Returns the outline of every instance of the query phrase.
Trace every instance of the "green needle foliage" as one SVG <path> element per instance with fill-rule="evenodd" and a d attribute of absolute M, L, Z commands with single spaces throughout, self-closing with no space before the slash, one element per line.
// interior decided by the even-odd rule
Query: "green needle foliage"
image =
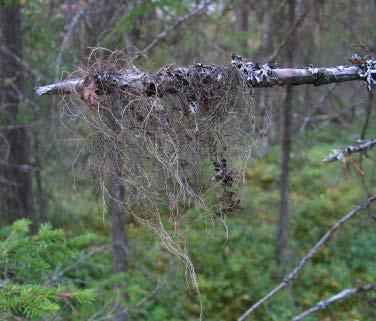
<path fill-rule="evenodd" d="M 1 274 L 0 289 L 0 319 L 4 319 L 9 315 L 24 316 L 29 319 L 36 320 L 46 315 L 59 312 L 64 306 L 89 302 L 93 299 L 94 292 L 89 289 L 78 289 L 68 282 L 60 279 L 56 272 L 63 266 L 73 262 L 78 256 L 81 250 L 93 241 L 93 234 L 88 234 L 68 239 L 62 229 L 53 229 L 50 224 L 43 224 L 35 235 L 30 234 L 30 220 L 22 219 L 17 221 L 10 227 L 4 228 L 0 233 L 0 270 Z"/>

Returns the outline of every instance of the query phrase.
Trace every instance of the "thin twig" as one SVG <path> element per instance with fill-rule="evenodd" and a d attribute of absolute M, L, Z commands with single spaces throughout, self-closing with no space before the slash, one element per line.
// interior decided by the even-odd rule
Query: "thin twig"
<path fill-rule="evenodd" d="M 313 6 L 313 4 L 309 6 L 306 9 L 296 21 L 290 28 L 287 33 L 284 39 L 272 54 L 268 59 L 267 61 L 270 63 L 274 62 L 278 56 L 281 50 L 285 47 L 296 30 L 298 28 L 299 28 L 302 23 L 307 15 L 310 11 Z"/>
<path fill-rule="evenodd" d="M 37 81 L 44 80 L 45 78 L 40 72 L 32 68 L 19 56 L 5 46 L 4 45 L 0 45 L 0 51 L 9 56 L 18 64 L 22 66 L 26 71 L 35 76 Z"/>
<path fill-rule="evenodd" d="M 128 313 L 131 310 L 137 309 L 139 308 L 146 303 L 156 295 L 160 289 L 164 287 L 167 284 L 164 282 L 160 283 L 158 283 L 146 296 L 141 299 L 133 306 L 124 309 L 120 312 L 124 312 Z M 95 321 L 100 321 L 107 320 L 111 319 L 117 315 L 111 312 L 111 314 L 94 319 L 91 318 L 90 320 Z"/>
<path fill-rule="evenodd" d="M 307 310 L 301 314 L 293 318 L 292 321 L 300 321 L 312 314 L 324 309 L 329 305 L 343 299 L 356 295 L 360 293 L 374 291 L 376 290 L 376 283 L 372 284 L 364 285 L 349 289 L 346 289 L 340 292 L 333 296 L 327 298 L 320 301 L 311 308 Z"/>
<path fill-rule="evenodd" d="M 376 194 L 366 200 L 355 207 L 348 213 L 335 223 L 325 234 L 308 252 L 301 260 L 297 266 L 288 274 L 286 276 L 279 285 L 278 285 L 262 298 L 251 306 L 246 312 L 241 315 L 238 321 L 242 321 L 253 314 L 259 307 L 269 300 L 277 293 L 288 286 L 293 280 L 295 280 L 299 273 L 310 260 L 319 250 L 332 236 L 342 225 L 354 217 L 358 213 L 368 208 L 376 199 Z"/>
<path fill-rule="evenodd" d="M 366 116 L 363 127 L 362 128 L 360 136 L 360 139 L 364 139 L 366 135 L 366 132 L 368 128 L 371 117 L 371 115 L 373 104 L 373 93 L 374 92 L 370 91 L 368 96 L 368 100 L 366 108 Z"/>
<path fill-rule="evenodd" d="M 376 145 L 376 138 L 372 139 L 364 140 L 359 140 L 355 143 L 344 148 L 338 150 L 334 149 L 332 151 L 327 157 L 325 157 L 323 161 L 326 163 L 333 162 L 339 160 L 344 160 L 350 155 L 354 153 L 366 151 L 366 150 L 370 149 Z"/>
<path fill-rule="evenodd" d="M 56 62 L 55 75 L 55 79 L 57 79 L 62 57 L 63 52 L 67 46 L 68 43 L 80 20 L 84 15 L 86 11 L 95 0 L 90 0 L 85 4 L 81 6 L 81 7 L 68 25 L 67 32 L 64 37 L 58 52 Z"/>
<path fill-rule="evenodd" d="M 166 38 L 169 34 L 182 24 L 192 17 L 199 13 L 207 7 L 212 1 L 212 0 L 208 1 L 205 1 L 197 6 L 197 7 L 190 12 L 182 16 L 178 17 L 176 21 L 162 32 L 155 37 L 141 52 L 137 54 L 135 58 L 139 57 L 143 54 L 145 54 L 158 44 L 160 42 Z"/>
<path fill-rule="evenodd" d="M 334 83 L 330 85 L 324 95 L 322 95 L 313 109 L 309 114 L 309 115 L 305 117 L 303 123 L 300 127 L 299 131 L 303 133 L 305 129 L 311 121 L 315 114 L 323 104 L 327 98 L 335 88 L 336 86 L 336 84 Z"/>

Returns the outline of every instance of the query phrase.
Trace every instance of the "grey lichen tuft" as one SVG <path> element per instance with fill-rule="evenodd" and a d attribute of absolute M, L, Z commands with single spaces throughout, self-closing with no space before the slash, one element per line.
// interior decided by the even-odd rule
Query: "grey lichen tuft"
<path fill-rule="evenodd" d="M 267 63 L 260 66 L 256 63 L 248 61 L 245 59 L 235 54 L 232 54 L 232 58 L 231 65 L 235 67 L 241 71 L 246 77 L 248 84 L 253 87 L 257 87 L 272 86 L 277 84 L 277 78 L 275 73 L 273 70 L 274 66 Z"/>
<path fill-rule="evenodd" d="M 368 59 L 360 66 L 358 67 L 360 68 L 359 72 L 359 76 L 363 78 L 367 83 L 367 88 L 370 92 L 376 85 L 376 59 Z"/>

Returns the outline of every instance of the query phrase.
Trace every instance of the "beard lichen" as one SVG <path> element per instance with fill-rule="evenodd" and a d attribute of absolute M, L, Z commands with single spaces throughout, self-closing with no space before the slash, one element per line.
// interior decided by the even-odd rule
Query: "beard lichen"
<path fill-rule="evenodd" d="M 225 222 L 226 216 L 239 210 L 241 206 L 238 190 L 244 180 L 242 175 L 251 156 L 251 147 L 255 140 L 255 118 L 251 92 L 244 75 L 237 68 L 197 64 L 182 68 L 165 67 L 155 73 L 147 74 L 134 65 L 123 52 L 111 52 L 104 58 L 99 58 L 95 50 L 89 57 L 86 67 L 79 70 L 79 76 L 84 79 L 83 91 L 71 100 L 77 105 L 82 119 L 88 124 L 90 129 L 86 141 L 90 151 L 88 164 L 106 195 L 108 181 L 124 187 L 124 199 L 120 200 L 125 212 L 131 213 L 136 220 L 157 235 L 165 248 L 184 262 L 195 287 L 198 291 L 195 271 L 186 249 L 182 215 L 188 208 L 193 209 L 197 219 L 211 218 L 213 222 Z M 217 201 L 213 203 L 213 195 L 217 195 Z"/>

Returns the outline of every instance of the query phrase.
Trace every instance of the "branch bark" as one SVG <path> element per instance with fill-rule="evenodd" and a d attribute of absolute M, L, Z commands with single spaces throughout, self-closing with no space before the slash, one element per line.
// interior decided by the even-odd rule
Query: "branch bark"
<path fill-rule="evenodd" d="M 318 303 L 308 310 L 297 316 L 292 319 L 292 321 L 300 321 L 313 314 L 317 312 L 326 308 L 327 308 L 327 306 L 340 300 L 345 299 L 358 294 L 361 293 L 367 292 L 374 291 L 376 290 L 376 284 L 370 284 L 366 285 L 362 285 L 354 288 L 348 289 L 346 289 L 340 292 L 335 295 L 322 300 L 318 302 Z"/>
<path fill-rule="evenodd" d="M 334 149 L 332 151 L 327 157 L 325 157 L 323 161 L 326 163 L 333 162 L 339 160 L 345 160 L 345 158 L 354 153 L 362 152 L 372 148 L 372 147 L 376 146 L 376 138 L 372 139 L 364 140 L 359 140 L 355 143 L 338 150 Z"/>
<path fill-rule="evenodd" d="M 169 68 L 164 68 L 155 74 L 144 72 L 136 67 L 120 70 L 116 72 L 104 72 L 96 74 L 94 81 L 100 82 L 101 86 L 112 88 L 116 86 L 124 90 L 134 91 L 135 90 L 141 94 L 149 96 L 156 95 L 161 96 L 168 93 L 175 93 L 179 85 L 182 90 L 182 84 L 177 83 L 176 79 L 195 73 L 204 83 L 206 80 L 222 82 L 221 73 L 238 69 L 246 82 L 251 88 L 311 84 L 317 86 L 325 84 L 361 80 L 366 81 L 368 89 L 374 88 L 376 81 L 376 60 L 368 60 L 362 65 L 341 66 L 315 68 L 311 67 L 297 68 L 275 68 L 274 66 L 267 64 L 260 66 L 256 63 L 251 62 L 237 55 L 232 56 L 231 66 L 209 65 L 196 64 L 188 66 L 173 69 Z M 35 94 L 40 95 L 81 93 L 89 79 L 76 78 L 61 82 L 35 88 Z"/>
<path fill-rule="evenodd" d="M 333 234 L 348 221 L 352 219 L 356 214 L 368 208 L 372 203 L 376 201 L 376 194 L 367 199 L 367 200 L 359 204 L 355 207 L 348 213 L 335 223 L 325 234 L 308 252 L 301 260 L 297 266 L 288 274 L 285 277 L 280 284 L 279 284 L 261 299 L 255 303 L 239 317 L 238 321 L 243 321 L 250 316 L 262 305 L 271 299 L 274 295 L 290 285 L 297 277 L 300 272 L 310 260 L 319 250 L 327 241 L 329 241 Z"/>

